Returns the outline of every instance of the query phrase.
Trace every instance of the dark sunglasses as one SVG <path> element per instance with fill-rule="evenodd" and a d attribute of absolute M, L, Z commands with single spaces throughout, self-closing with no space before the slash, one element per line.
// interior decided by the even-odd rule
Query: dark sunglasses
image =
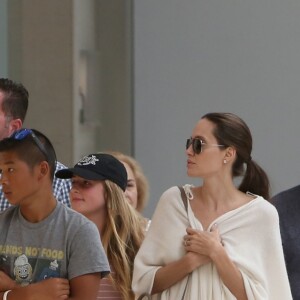
<path fill-rule="evenodd" d="M 222 147 L 225 147 L 225 145 L 213 144 L 208 144 L 204 142 L 204 141 L 199 138 L 194 138 L 190 137 L 186 142 L 186 150 L 192 145 L 193 152 L 196 154 L 200 154 L 202 152 L 204 144 L 206 146 Z"/>
<path fill-rule="evenodd" d="M 31 129 L 24 128 L 16 131 L 9 137 L 16 140 L 22 140 L 26 138 L 27 136 L 31 136 L 36 145 L 43 154 L 48 162 L 48 155 L 46 150 L 44 146 L 37 136 L 36 135 Z"/>

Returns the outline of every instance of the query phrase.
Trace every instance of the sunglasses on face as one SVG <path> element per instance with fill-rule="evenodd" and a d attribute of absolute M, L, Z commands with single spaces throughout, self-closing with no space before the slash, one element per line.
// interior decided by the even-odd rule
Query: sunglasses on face
<path fill-rule="evenodd" d="M 204 142 L 204 141 L 199 138 L 194 138 L 190 137 L 186 142 L 186 150 L 192 145 L 193 152 L 196 154 L 200 154 L 203 150 L 203 146 L 205 145 L 206 146 L 223 147 L 225 147 L 225 145 L 213 144 L 208 144 Z"/>
<path fill-rule="evenodd" d="M 17 140 L 22 140 L 26 138 L 27 136 L 31 136 L 36 145 L 43 154 L 48 162 L 48 157 L 47 152 L 44 146 L 40 140 L 32 130 L 30 129 L 23 128 L 16 131 L 8 138 L 11 138 Z"/>

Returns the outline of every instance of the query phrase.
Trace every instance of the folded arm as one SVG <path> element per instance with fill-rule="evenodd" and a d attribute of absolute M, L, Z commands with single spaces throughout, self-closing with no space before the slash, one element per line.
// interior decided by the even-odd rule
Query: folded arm
<path fill-rule="evenodd" d="M 185 277 L 195 269 L 211 261 L 209 257 L 200 254 L 196 254 L 189 251 L 188 253 L 178 260 L 174 262 L 168 264 L 158 269 L 155 275 L 154 281 L 152 289 L 151 294 L 159 293 L 167 289 L 181 280 Z"/>
<path fill-rule="evenodd" d="M 186 229 L 188 234 L 185 237 L 185 245 L 186 251 L 192 252 L 204 255 L 209 257 L 216 267 L 219 275 L 225 285 L 238 300 L 246 300 L 248 299 L 245 288 L 242 275 L 237 267 L 230 258 L 223 247 L 219 232 L 216 226 L 213 226 L 211 232 L 204 231 L 200 231 L 190 228 Z"/>
<path fill-rule="evenodd" d="M 100 284 L 100 274 L 96 273 L 92 273 L 76 277 L 70 280 L 65 279 L 61 278 L 52 278 L 48 279 L 22 287 L 15 284 L 14 286 L 10 285 L 6 286 L 5 290 L 12 290 L 9 294 L 9 300 L 20 300 L 18 299 L 27 300 L 95 300 Z M 4 289 L 0 294 L 0 300 L 2 296 L 3 298 Z"/>
<path fill-rule="evenodd" d="M 67 279 L 57 278 L 51 278 L 45 280 L 22 287 L 23 286 L 16 285 L 8 289 L 12 289 L 9 293 L 8 300 L 17 300 L 21 299 L 26 300 L 64 300 L 68 298 L 70 291 L 69 286 L 69 282 Z M 4 292 L 0 292 L 0 300 L 3 296 Z"/>

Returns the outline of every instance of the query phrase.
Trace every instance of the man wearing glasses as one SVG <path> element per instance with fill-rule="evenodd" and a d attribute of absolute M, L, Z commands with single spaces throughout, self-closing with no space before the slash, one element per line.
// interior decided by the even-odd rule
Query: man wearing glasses
<path fill-rule="evenodd" d="M 0 140 L 1 140 L 10 136 L 16 131 L 23 127 L 24 118 L 25 119 L 28 107 L 28 100 L 29 94 L 25 87 L 21 84 L 15 82 L 9 79 L 4 78 L 0 78 Z M 71 180 L 62 180 L 54 177 L 53 184 L 53 191 L 55 196 L 57 200 L 70 207 L 69 192 L 71 188 Z M 0 186 L 0 211 L 2 211 L 9 207 L 10 205 L 3 193 Z M 57 162 L 56 167 L 56 171 L 60 170 L 65 168 L 65 166 L 59 162 Z"/>

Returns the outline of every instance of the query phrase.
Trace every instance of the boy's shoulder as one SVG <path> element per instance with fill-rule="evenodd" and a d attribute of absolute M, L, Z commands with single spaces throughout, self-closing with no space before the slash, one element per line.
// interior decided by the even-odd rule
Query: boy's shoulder
<path fill-rule="evenodd" d="M 95 224 L 87 218 L 81 214 L 63 204 L 59 202 L 57 204 L 57 211 L 55 215 L 53 216 L 59 224 L 60 223 L 65 223 L 75 227 L 78 228 L 86 224 Z"/>
<path fill-rule="evenodd" d="M 16 214 L 18 213 L 18 207 L 16 206 L 11 206 L 9 207 L 4 210 L 0 212 L 0 222 L 3 221 L 5 222 L 5 220 L 10 219 Z"/>
<path fill-rule="evenodd" d="M 57 202 L 57 205 L 54 211 L 45 219 L 38 223 L 32 224 L 32 227 L 39 227 L 39 225 L 44 225 L 48 223 L 53 223 L 63 227 L 60 228 L 69 228 L 71 227 L 75 229 L 88 224 L 92 226 L 95 224 L 81 214 L 70 208 L 60 202 Z M 20 216 L 19 207 L 17 206 L 12 206 L 1 212 L 0 213 L 0 224 L 12 225 L 17 219 L 24 223 L 24 219 Z"/>

